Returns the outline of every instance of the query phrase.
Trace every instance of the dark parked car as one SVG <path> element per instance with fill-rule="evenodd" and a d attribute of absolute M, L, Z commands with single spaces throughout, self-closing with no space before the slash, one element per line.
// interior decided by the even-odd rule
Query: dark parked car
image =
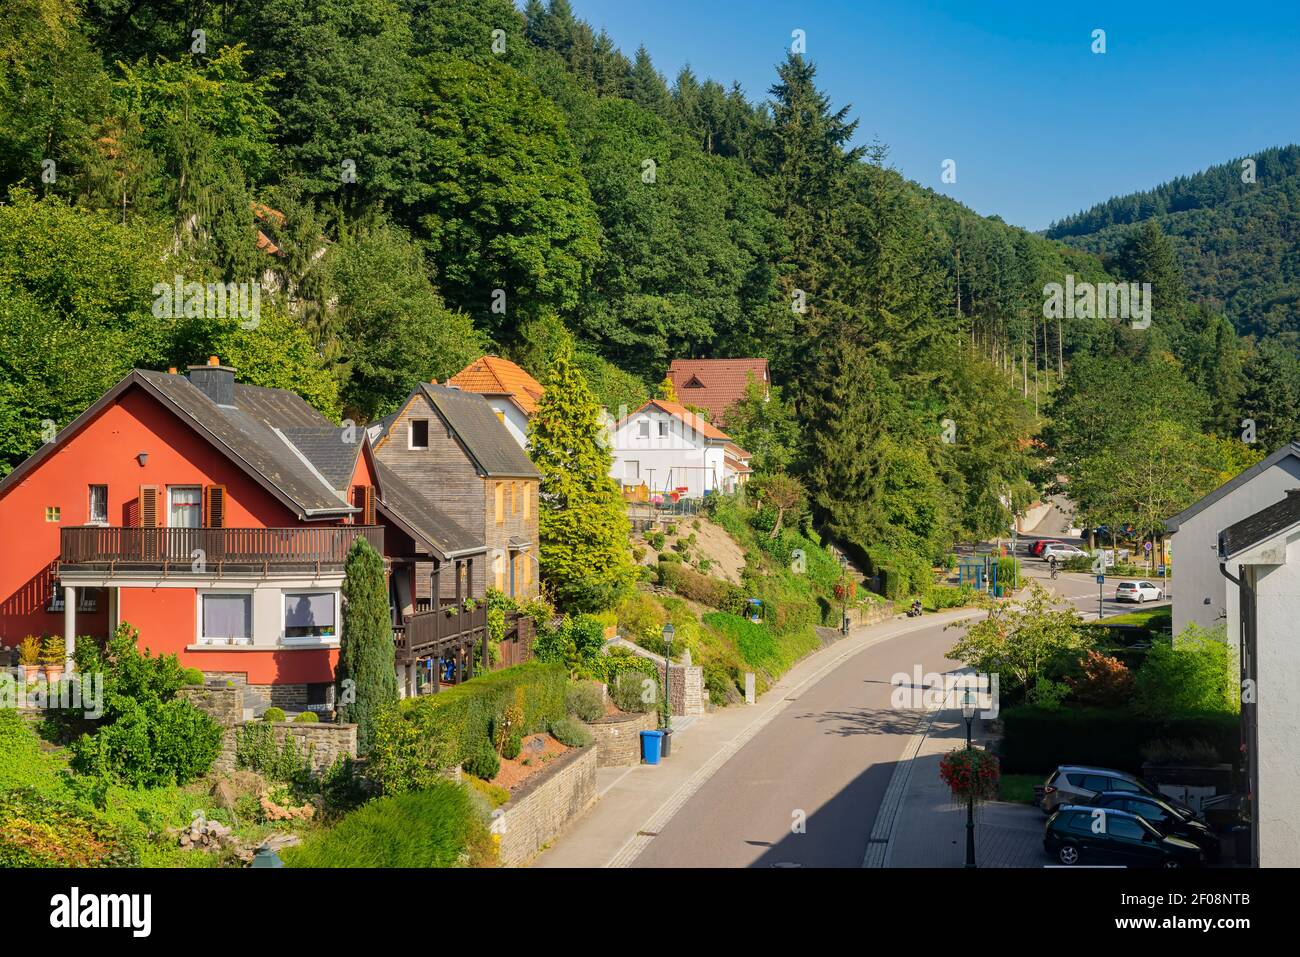
<path fill-rule="evenodd" d="M 1203 851 L 1208 862 L 1213 863 L 1219 859 L 1220 841 L 1205 823 L 1164 799 L 1144 794 L 1121 791 L 1109 791 L 1097 794 L 1088 803 L 1092 806 L 1128 812 L 1138 815 L 1164 835 L 1177 837 L 1195 844 Z"/>
<path fill-rule="evenodd" d="M 1044 849 L 1055 862 L 1064 866 L 1087 865 L 1114 865 L 1130 867 L 1190 868 L 1203 866 L 1204 854 L 1195 844 L 1177 837 L 1164 835 L 1138 815 L 1114 809 L 1074 805 L 1066 805 L 1051 815 L 1045 826 Z"/>

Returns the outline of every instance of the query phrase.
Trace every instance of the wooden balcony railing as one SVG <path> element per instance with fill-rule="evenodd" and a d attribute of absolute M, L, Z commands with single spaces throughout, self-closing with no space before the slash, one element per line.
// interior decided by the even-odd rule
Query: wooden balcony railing
<path fill-rule="evenodd" d="M 457 610 L 448 606 L 434 611 L 418 612 L 407 617 L 402 628 L 394 628 L 395 656 L 400 660 L 408 660 L 438 654 L 459 644 L 470 644 L 484 640 L 487 634 L 487 607 L 480 601 L 475 608 Z"/>
<path fill-rule="evenodd" d="M 61 529 L 60 567 L 97 566 L 200 572 L 240 568 L 270 571 L 273 566 L 300 567 L 342 566 L 356 538 L 363 537 L 378 551 L 383 553 L 383 528 L 379 526 L 340 526 L 268 528 L 156 528 L 83 526 Z"/>

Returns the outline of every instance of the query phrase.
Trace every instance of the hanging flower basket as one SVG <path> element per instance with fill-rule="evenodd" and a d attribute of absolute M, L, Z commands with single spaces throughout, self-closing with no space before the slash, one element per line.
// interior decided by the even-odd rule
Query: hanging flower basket
<path fill-rule="evenodd" d="M 838 582 L 834 587 L 835 596 L 838 600 L 845 601 L 852 600 L 855 596 L 857 584 L 855 580 L 850 579 Z"/>
<path fill-rule="evenodd" d="M 963 746 L 944 755 L 940 763 L 940 777 L 948 785 L 954 797 L 963 800 L 973 797 L 978 801 L 995 799 L 998 795 L 1000 784 L 1000 766 L 997 756 L 988 751 L 979 749 L 968 749 Z"/>

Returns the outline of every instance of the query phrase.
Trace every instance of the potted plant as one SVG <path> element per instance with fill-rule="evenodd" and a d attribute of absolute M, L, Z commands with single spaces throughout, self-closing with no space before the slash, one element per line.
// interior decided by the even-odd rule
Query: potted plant
<path fill-rule="evenodd" d="M 42 643 L 40 659 L 43 665 L 46 678 L 50 683 L 57 682 L 61 677 L 64 670 L 66 654 L 63 638 L 53 635 L 45 637 Z"/>
<path fill-rule="evenodd" d="M 1000 765 L 997 756 L 987 750 L 961 747 L 951 751 L 944 755 L 940 763 L 940 777 L 948 785 L 954 797 L 960 800 L 992 800 L 998 796 L 1000 784 Z"/>
<path fill-rule="evenodd" d="M 25 683 L 29 683 L 35 680 L 40 673 L 41 649 L 42 651 L 41 639 L 34 635 L 28 635 L 22 639 L 19 645 L 19 662 L 22 669 Z"/>

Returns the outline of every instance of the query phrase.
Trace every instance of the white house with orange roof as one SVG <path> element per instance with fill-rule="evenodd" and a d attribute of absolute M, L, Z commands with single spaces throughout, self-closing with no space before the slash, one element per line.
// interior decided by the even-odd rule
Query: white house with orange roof
<path fill-rule="evenodd" d="M 675 493 L 684 498 L 700 498 L 710 494 L 734 491 L 748 474 L 748 455 L 723 432 L 702 417 L 677 403 L 657 399 L 648 402 L 611 425 L 612 477 L 627 489 L 645 485 L 650 494 L 668 497 Z"/>
<path fill-rule="evenodd" d="M 483 395 L 499 419 L 522 448 L 527 448 L 528 422 L 543 394 L 545 388 L 526 371 L 516 364 L 500 357 L 488 355 L 477 359 L 447 381 L 448 386 Z"/>

